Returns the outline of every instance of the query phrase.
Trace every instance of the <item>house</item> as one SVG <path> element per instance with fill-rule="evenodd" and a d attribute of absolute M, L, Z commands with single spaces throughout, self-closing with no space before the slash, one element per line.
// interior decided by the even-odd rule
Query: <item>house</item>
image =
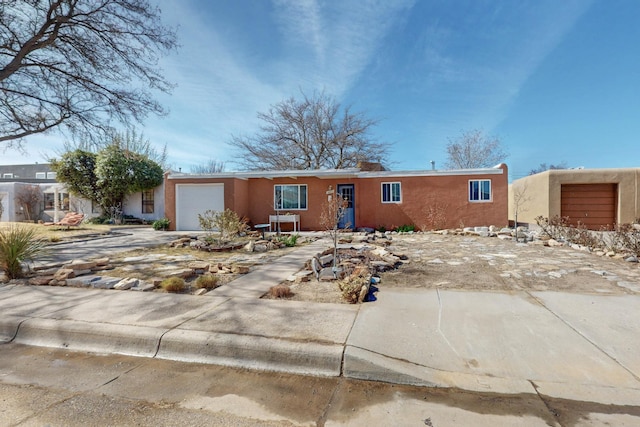
<path fill-rule="evenodd" d="M 518 223 L 536 224 L 535 217 L 540 216 L 551 218 L 555 216 L 568 217 L 571 224 L 575 225 L 579 222 L 590 229 L 596 230 L 616 224 L 631 223 L 640 219 L 640 168 L 615 168 L 611 169 L 582 169 L 550 170 L 516 180 L 509 186 L 509 219 L 514 222 L 516 211 Z"/>
<path fill-rule="evenodd" d="M 56 177 L 49 164 L 8 165 L 0 165 L 0 221 L 18 221 L 32 220 L 55 221 L 69 211 L 84 213 L 87 218 L 101 215 L 100 210 L 87 200 L 70 194 L 63 184 L 56 181 Z M 123 209 L 124 214 L 151 221 L 162 218 L 164 214 L 164 193 L 163 184 L 153 189 L 129 195 L 125 201 Z M 38 195 L 37 203 L 31 209 L 16 200 L 19 196 L 33 189 L 37 189 Z"/>
<path fill-rule="evenodd" d="M 402 225 L 414 225 L 420 229 L 449 228 L 464 226 L 507 225 L 508 174 L 506 165 L 502 164 L 492 168 L 461 170 L 448 170 L 390 171 L 367 167 L 336 170 L 299 170 L 244 172 L 227 172 L 203 175 L 168 172 L 164 178 L 165 212 L 173 230 L 200 230 L 198 215 L 208 210 L 220 211 L 230 209 L 248 218 L 251 224 L 269 223 L 273 216 L 286 215 L 286 219 L 294 218 L 300 230 L 322 230 L 321 211 L 328 198 L 337 193 L 347 200 L 347 209 L 340 225 L 346 228 L 385 228 L 389 230 Z M 281 226 L 294 228 L 294 224 L 281 224 Z"/>

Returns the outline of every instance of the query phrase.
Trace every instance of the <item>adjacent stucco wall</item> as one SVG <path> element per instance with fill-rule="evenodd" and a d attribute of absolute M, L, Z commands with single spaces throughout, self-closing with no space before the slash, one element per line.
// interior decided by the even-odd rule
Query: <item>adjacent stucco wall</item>
<path fill-rule="evenodd" d="M 535 218 L 538 216 L 549 217 L 549 170 L 535 175 L 530 176 L 514 181 L 509 187 L 509 193 L 508 197 L 509 205 L 508 209 L 509 215 L 509 221 L 515 221 L 516 211 L 517 208 L 517 219 L 519 224 L 521 223 L 536 224 Z"/>
<path fill-rule="evenodd" d="M 509 192 L 509 219 L 514 220 L 515 191 L 524 189 L 526 197 L 518 215 L 518 222 L 535 223 L 535 217 L 539 215 L 551 217 L 561 214 L 561 184 L 597 184 L 601 183 L 618 184 L 617 223 L 629 223 L 640 217 L 640 168 L 620 168 L 618 169 L 551 170 L 516 180 L 511 184 Z"/>

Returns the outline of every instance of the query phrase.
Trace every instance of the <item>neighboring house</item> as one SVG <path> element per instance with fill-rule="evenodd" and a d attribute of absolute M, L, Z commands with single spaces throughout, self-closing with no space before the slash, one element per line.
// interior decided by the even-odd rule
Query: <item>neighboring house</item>
<path fill-rule="evenodd" d="M 63 217 L 66 212 L 73 211 L 83 213 L 88 217 L 100 216 L 101 212 L 86 199 L 70 195 L 63 184 L 55 181 L 55 173 L 51 169 L 49 164 L 33 164 L 31 165 L 0 165 L 0 201 L 3 207 L 0 221 L 23 221 L 28 219 L 23 206 L 16 202 L 16 196 L 34 185 L 40 188 L 42 196 L 33 220 L 53 221 Z M 151 190 L 132 194 L 125 200 L 123 210 L 124 214 L 151 221 L 162 218 L 164 214 L 164 190 L 162 184 Z"/>
<path fill-rule="evenodd" d="M 579 222 L 591 229 L 596 230 L 616 224 L 631 223 L 640 217 L 640 168 L 618 168 L 614 169 L 582 169 L 550 170 L 516 180 L 509 186 L 509 219 L 513 222 L 517 208 L 518 223 L 535 224 L 535 217 L 540 216 L 551 218 L 555 216 L 568 217 L 570 222 L 575 225 Z"/>
<path fill-rule="evenodd" d="M 249 219 L 251 224 L 269 223 L 270 216 L 288 214 L 299 215 L 301 230 L 322 230 L 321 211 L 329 195 L 336 191 L 348 200 L 348 209 L 341 225 L 350 228 L 366 227 L 391 229 L 405 224 L 424 229 L 490 225 L 505 226 L 508 220 L 507 204 L 508 188 L 507 166 L 502 164 L 493 168 L 443 171 L 435 170 L 409 171 L 395 171 L 355 169 L 331 170 L 301 170 L 221 173 L 202 175 L 175 173 L 165 173 L 165 212 L 173 230 L 200 230 L 198 215 L 208 210 L 221 211 L 228 208 Z"/>

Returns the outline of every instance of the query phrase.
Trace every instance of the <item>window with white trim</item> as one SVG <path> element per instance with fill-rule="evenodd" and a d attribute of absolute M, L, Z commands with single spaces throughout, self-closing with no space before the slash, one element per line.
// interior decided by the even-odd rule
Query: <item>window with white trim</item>
<path fill-rule="evenodd" d="M 491 191 L 491 180 L 469 180 L 469 201 L 474 202 L 488 202 L 492 200 Z"/>
<path fill-rule="evenodd" d="M 3 173 L 3 178 L 5 179 L 9 179 L 14 178 L 13 173 Z"/>
<path fill-rule="evenodd" d="M 401 194 L 401 182 L 383 182 L 381 185 L 381 195 L 382 203 L 401 203 L 402 199 Z"/>
<path fill-rule="evenodd" d="M 56 178 L 56 174 L 58 173 L 55 172 L 47 172 L 47 179 L 54 179 Z"/>
<path fill-rule="evenodd" d="M 274 208 L 277 210 L 307 210 L 307 184 L 300 184 L 298 185 L 274 185 Z"/>
<path fill-rule="evenodd" d="M 149 214 L 154 213 L 154 189 L 150 189 L 142 191 L 142 214 Z"/>
<path fill-rule="evenodd" d="M 46 179 L 46 173 L 44 172 L 36 172 L 35 176 L 37 180 L 38 179 Z"/>

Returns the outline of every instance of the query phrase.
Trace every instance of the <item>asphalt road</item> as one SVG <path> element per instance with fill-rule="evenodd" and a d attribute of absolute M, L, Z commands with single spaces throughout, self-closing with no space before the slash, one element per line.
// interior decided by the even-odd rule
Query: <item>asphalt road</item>
<path fill-rule="evenodd" d="M 365 425 L 388 426 L 529 426 L 598 425 L 611 421 L 616 425 L 635 425 L 640 419 L 640 413 L 610 413 L 611 409 L 606 406 L 546 399 L 534 394 L 518 395 L 500 395 L 489 393 L 473 393 L 455 390 L 405 386 L 340 378 L 307 377 L 278 373 L 270 373 L 116 355 L 107 356 L 12 344 L 0 345 L 0 426 L 84 426 L 88 425 L 147 426 L 189 425 L 194 426 L 283 426 L 296 425 L 329 426 Z"/>

